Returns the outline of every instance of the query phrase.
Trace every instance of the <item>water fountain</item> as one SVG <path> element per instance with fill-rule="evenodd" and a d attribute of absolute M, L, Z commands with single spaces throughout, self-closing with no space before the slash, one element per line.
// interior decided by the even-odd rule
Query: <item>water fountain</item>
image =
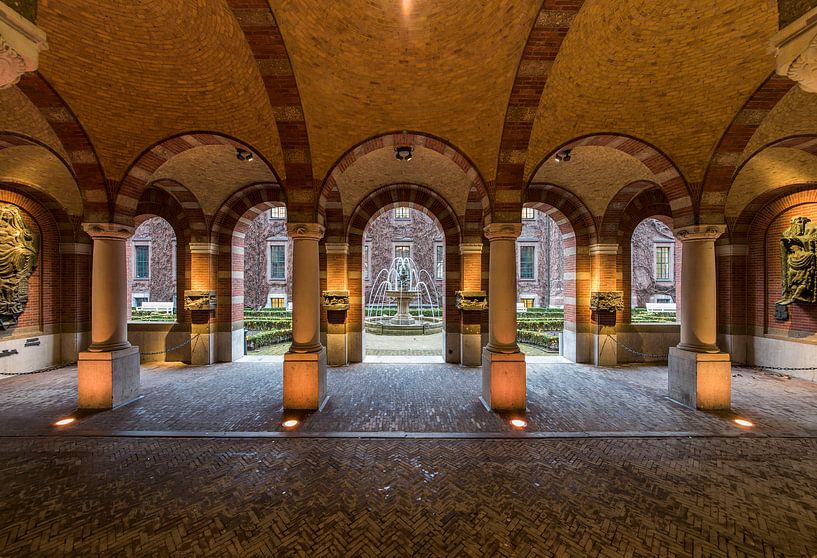
<path fill-rule="evenodd" d="M 440 306 L 440 298 L 433 279 L 428 271 L 419 269 L 411 258 L 398 257 L 393 259 L 389 268 L 382 269 L 375 277 L 366 311 L 365 326 L 368 333 L 387 335 L 426 335 L 440 332 L 442 328 L 442 312 Z M 411 313 L 411 304 L 416 301 L 417 315 Z M 392 305 L 396 306 L 395 314 L 391 315 Z"/>

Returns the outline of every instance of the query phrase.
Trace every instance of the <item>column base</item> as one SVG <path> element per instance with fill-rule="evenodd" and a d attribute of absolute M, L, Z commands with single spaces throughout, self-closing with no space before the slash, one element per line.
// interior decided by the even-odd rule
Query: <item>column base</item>
<path fill-rule="evenodd" d="M 326 333 L 326 345 L 327 363 L 331 366 L 342 366 L 348 364 L 347 355 L 347 337 L 346 333 Z"/>
<path fill-rule="evenodd" d="M 482 353 L 482 398 L 487 407 L 495 411 L 519 411 L 524 412 L 526 407 L 526 369 L 525 356 L 522 352 L 514 353 L 494 353 L 485 348 Z"/>
<path fill-rule="evenodd" d="M 727 410 L 731 408 L 731 372 L 730 355 L 726 353 L 700 353 L 688 351 L 675 347 L 671 347 L 669 352 L 668 393 L 670 398 L 690 408 L 701 410 Z"/>
<path fill-rule="evenodd" d="M 191 332 L 191 337 L 196 337 L 191 340 L 190 357 L 190 361 L 191 365 L 207 365 L 215 363 L 215 335 L 210 332 L 210 326 L 206 324 L 202 325 L 193 324 Z"/>
<path fill-rule="evenodd" d="M 318 352 L 310 353 L 300 353 L 288 352 L 284 355 L 283 376 L 283 397 L 285 409 L 300 410 L 317 410 L 321 408 L 326 398 L 326 370 L 327 360 L 325 347 Z"/>
<path fill-rule="evenodd" d="M 464 366 L 475 367 L 482 365 L 482 338 L 481 334 L 478 333 L 474 334 L 461 334 L 461 362 Z"/>
<path fill-rule="evenodd" d="M 139 348 L 134 345 L 125 349 L 109 352 L 80 352 L 78 360 L 78 395 L 77 404 L 80 409 L 110 409 L 132 401 L 138 397 L 140 384 L 140 361 Z"/>
<path fill-rule="evenodd" d="M 614 367 L 618 365 L 616 336 L 614 328 L 608 328 L 612 330 L 609 334 L 604 332 L 593 335 L 593 362 L 596 367 Z"/>

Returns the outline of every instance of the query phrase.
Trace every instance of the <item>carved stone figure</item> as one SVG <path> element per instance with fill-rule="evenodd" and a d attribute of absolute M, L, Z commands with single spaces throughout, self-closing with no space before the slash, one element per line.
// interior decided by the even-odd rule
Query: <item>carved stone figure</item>
<path fill-rule="evenodd" d="M 15 325 L 19 316 L 23 311 L 28 300 L 28 281 L 37 264 L 38 246 L 38 239 L 25 222 L 19 208 L 10 204 L 0 204 L 0 326 L 4 330 Z"/>
<path fill-rule="evenodd" d="M 215 291 L 203 290 L 186 290 L 184 293 L 184 308 L 188 310 L 214 310 L 216 307 L 217 297 Z"/>
<path fill-rule="evenodd" d="M 624 309 L 623 291 L 593 291 L 591 293 L 590 306 L 591 310 L 598 311 L 608 311 L 613 312 Z"/>
<path fill-rule="evenodd" d="M 323 291 L 322 296 L 322 307 L 328 311 L 344 311 L 349 309 L 349 292 L 345 290 L 336 290 L 334 291 Z"/>
<path fill-rule="evenodd" d="M 485 291 L 455 291 L 456 300 L 456 307 L 462 311 L 481 311 L 487 309 L 488 305 L 487 294 Z"/>
<path fill-rule="evenodd" d="M 795 301 L 817 302 L 817 227 L 809 224 L 811 219 L 801 216 L 792 219 L 790 227 L 784 231 L 781 240 L 782 276 L 782 297 L 776 304 L 788 305 Z"/>

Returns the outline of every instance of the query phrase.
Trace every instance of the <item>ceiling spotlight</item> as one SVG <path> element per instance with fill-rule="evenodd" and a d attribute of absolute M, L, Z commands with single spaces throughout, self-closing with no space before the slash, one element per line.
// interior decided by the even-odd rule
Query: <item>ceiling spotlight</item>
<path fill-rule="evenodd" d="M 236 159 L 243 161 L 248 161 L 248 162 L 253 160 L 253 153 L 242 148 L 236 148 Z"/>
<path fill-rule="evenodd" d="M 571 150 L 569 149 L 565 149 L 565 150 L 557 154 L 555 157 L 556 162 L 558 162 L 569 161 L 571 158 L 571 154 L 570 156 Z"/>
<path fill-rule="evenodd" d="M 400 146 L 395 148 L 395 156 L 398 160 L 405 161 L 411 161 L 413 154 L 413 146 Z"/>

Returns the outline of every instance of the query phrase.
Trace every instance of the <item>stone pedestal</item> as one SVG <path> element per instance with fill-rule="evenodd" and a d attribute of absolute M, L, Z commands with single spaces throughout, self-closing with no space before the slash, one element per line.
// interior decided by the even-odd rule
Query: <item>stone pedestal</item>
<path fill-rule="evenodd" d="M 598 367 L 614 367 L 618 365 L 618 361 L 616 331 L 615 327 L 602 326 L 593 337 L 594 341 L 593 353 L 594 357 L 594 365 Z"/>
<path fill-rule="evenodd" d="M 283 378 L 284 408 L 296 410 L 319 410 L 323 405 L 326 399 L 326 350 L 322 348 L 319 352 L 303 353 L 288 352 L 284 355 Z"/>
<path fill-rule="evenodd" d="M 138 347 L 132 346 L 115 351 L 95 352 L 88 351 L 79 353 L 78 368 L 78 408 L 83 409 L 110 409 L 132 401 L 138 397 L 140 382 L 140 359 Z"/>
<path fill-rule="evenodd" d="M 669 354 L 668 392 L 670 398 L 693 409 L 706 410 L 727 410 L 731 408 L 731 369 L 729 353 L 703 353 L 684 350 L 677 347 L 671 347 Z"/>
<path fill-rule="evenodd" d="M 482 336 L 479 331 L 481 326 L 477 325 L 472 329 L 476 329 L 475 333 L 468 330 L 472 327 L 466 325 L 461 336 L 461 363 L 465 366 L 475 367 L 482 365 Z"/>
<path fill-rule="evenodd" d="M 526 407 L 526 366 L 524 354 L 520 353 L 495 353 L 484 348 L 482 355 L 482 384 L 483 388 L 482 399 L 487 409 L 495 411 L 513 411 L 524 412 Z"/>
<path fill-rule="evenodd" d="M 342 366 L 348 364 L 347 349 L 347 342 L 346 327 L 345 323 L 333 324 L 330 318 L 326 339 L 327 363 L 332 366 Z"/>
<path fill-rule="evenodd" d="M 196 324 L 192 324 L 191 334 L 190 363 L 193 365 L 208 365 L 215 363 L 215 335 L 211 333 L 209 324 Z"/>

